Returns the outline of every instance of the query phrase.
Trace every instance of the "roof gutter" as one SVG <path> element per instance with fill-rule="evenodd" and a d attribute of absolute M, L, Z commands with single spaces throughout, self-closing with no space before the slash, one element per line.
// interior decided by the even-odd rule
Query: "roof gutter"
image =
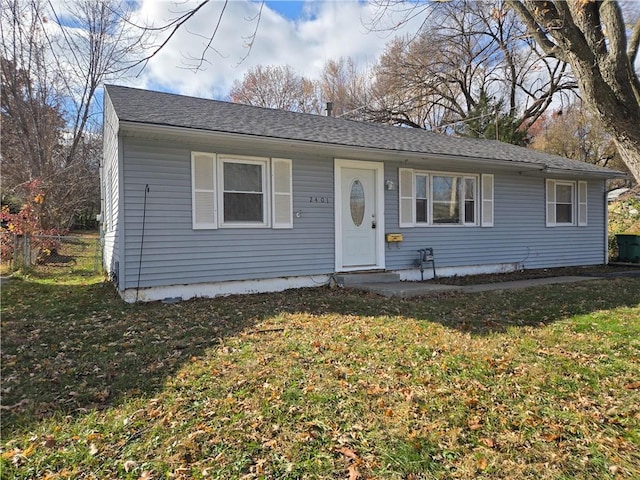
<path fill-rule="evenodd" d="M 561 169 L 553 168 L 544 168 L 543 170 L 544 174 L 555 175 L 582 174 L 587 174 L 590 176 L 594 176 L 602 178 L 625 178 L 629 176 L 622 172 L 612 171 L 614 170 L 601 172 L 599 171 L 592 171 L 570 170 Z"/>

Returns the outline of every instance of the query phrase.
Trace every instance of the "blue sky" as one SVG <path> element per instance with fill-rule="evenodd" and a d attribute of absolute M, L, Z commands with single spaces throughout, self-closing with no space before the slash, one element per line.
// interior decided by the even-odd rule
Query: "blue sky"
<path fill-rule="evenodd" d="M 305 2 L 300 1 L 286 0 L 276 0 L 274 1 L 267 1 L 266 5 L 273 10 L 281 14 L 285 17 L 293 20 L 297 19 L 302 16 L 304 8 Z"/>

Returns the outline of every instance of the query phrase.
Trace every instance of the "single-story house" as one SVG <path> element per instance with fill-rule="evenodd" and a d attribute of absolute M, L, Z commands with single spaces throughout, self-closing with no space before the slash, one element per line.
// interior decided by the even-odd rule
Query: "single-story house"
<path fill-rule="evenodd" d="M 451 137 L 424 131 L 257 107 L 118 86 L 107 85 L 104 96 L 104 159 L 101 170 L 103 206 L 102 221 L 105 266 L 123 298 L 128 301 L 272 291 L 326 284 L 339 272 L 396 271 L 402 280 L 419 280 L 422 274 L 416 264 L 418 249 L 434 248 L 438 275 L 458 275 L 536 268 L 600 264 L 607 263 L 607 215 L 606 178 L 625 176 L 619 172 L 495 141 Z"/>

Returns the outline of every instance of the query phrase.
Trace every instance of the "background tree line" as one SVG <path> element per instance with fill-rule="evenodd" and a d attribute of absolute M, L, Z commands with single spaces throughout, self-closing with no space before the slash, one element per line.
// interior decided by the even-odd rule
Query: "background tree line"
<path fill-rule="evenodd" d="M 227 98 L 234 102 L 322 115 L 331 101 L 333 116 L 514 143 L 605 166 L 627 169 L 640 181 L 640 85 L 636 66 L 640 31 L 640 15 L 636 6 L 612 1 L 571 0 L 567 2 L 498 0 L 483 3 L 466 0 L 407 2 L 396 0 L 372 0 L 381 12 L 368 27 L 372 30 L 382 29 L 381 18 L 393 18 L 392 29 L 414 17 L 423 18 L 422 27 L 412 36 L 392 39 L 374 64 L 359 68 L 351 58 L 329 59 L 317 78 L 305 78 L 286 65 L 258 65 L 247 70 L 242 79 L 234 83 Z M 65 18 L 59 17 L 52 3 L 39 0 L 1 0 L 2 148 L 2 203 L 16 209 L 26 202 L 37 180 L 39 221 L 43 228 L 66 228 L 92 217 L 100 210 L 99 172 L 101 153 L 101 85 L 139 69 L 170 41 L 173 34 L 208 2 L 204 0 L 167 25 L 149 27 L 129 21 L 135 3 L 115 0 L 78 0 L 65 5 Z M 162 41 L 153 43 L 148 40 L 160 32 Z"/>
<path fill-rule="evenodd" d="M 112 0 L 78 0 L 65 4 L 65 18 L 60 18 L 50 2 L 35 0 L 1 0 L 0 33 L 2 40 L 0 53 L 2 134 L 1 138 L 2 186 L 1 195 L 5 213 L 15 213 L 23 207 L 27 208 L 40 230 L 67 229 L 73 226 L 95 226 L 95 217 L 100 211 L 99 171 L 102 149 L 100 92 L 104 80 L 116 78 L 127 70 L 144 49 L 145 32 L 131 26 L 127 20 L 132 5 Z"/>

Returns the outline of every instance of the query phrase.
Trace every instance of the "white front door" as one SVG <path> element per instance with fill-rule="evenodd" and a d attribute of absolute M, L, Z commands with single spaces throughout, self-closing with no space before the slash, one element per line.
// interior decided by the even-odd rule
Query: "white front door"
<path fill-rule="evenodd" d="M 337 271 L 362 270 L 384 268 L 383 249 L 384 222 L 382 204 L 383 190 L 382 186 L 383 166 L 379 163 L 336 160 L 336 267 Z"/>

